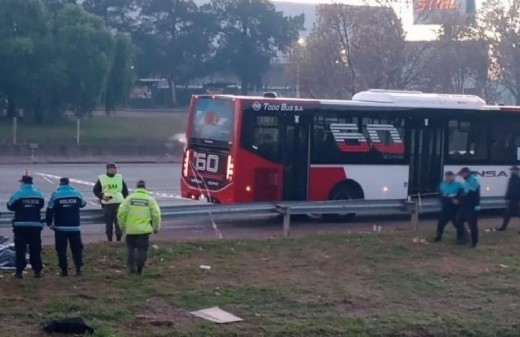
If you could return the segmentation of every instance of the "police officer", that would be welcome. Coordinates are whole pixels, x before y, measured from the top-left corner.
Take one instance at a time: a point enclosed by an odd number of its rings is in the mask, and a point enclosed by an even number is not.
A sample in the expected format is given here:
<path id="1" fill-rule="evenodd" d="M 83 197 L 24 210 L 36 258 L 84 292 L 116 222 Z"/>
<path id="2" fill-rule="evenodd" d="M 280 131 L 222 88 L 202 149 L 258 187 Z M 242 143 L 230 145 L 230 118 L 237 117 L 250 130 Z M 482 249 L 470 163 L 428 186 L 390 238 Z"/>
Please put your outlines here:
<path id="1" fill-rule="evenodd" d="M 118 217 L 119 223 L 126 236 L 126 241 L 128 250 L 127 263 L 130 274 L 141 274 L 146 262 L 149 243 L 149 237 L 151 233 L 158 233 L 161 223 L 161 214 L 160 209 L 156 201 L 146 190 L 145 182 L 141 180 L 137 184 L 137 188 L 121 205 L 118 212 Z"/>
<path id="2" fill-rule="evenodd" d="M 81 192 L 75 189 L 71 186 L 68 178 L 60 178 L 60 185 L 50 198 L 46 212 L 46 222 L 49 227 L 55 231 L 55 247 L 57 254 L 62 277 L 68 277 L 67 247 L 69 242 L 76 270 L 76 276 L 81 275 L 81 269 L 83 265 L 82 253 L 83 249 L 80 228 L 80 208 L 86 207 L 86 202 Z"/>
<path id="3" fill-rule="evenodd" d="M 439 190 L 441 197 L 441 212 L 438 223 L 437 228 L 437 234 L 434 242 L 440 242 L 442 238 L 446 225 L 451 221 L 454 226 L 456 226 L 456 218 L 458 210 L 457 197 L 461 189 L 461 184 L 455 180 L 455 175 L 452 171 L 445 172 L 445 180 L 441 184 Z"/>
<path id="4" fill-rule="evenodd" d="M 519 210 L 520 202 L 520 181 L 519 170 L 520 170 L 518 166 L 514 166 L 510 168 L 511 175 L 508 183 L 507 190 L 505 197 L 507 205 L 504 214 L 503 222 L 501 226 L 496 228 L 497 231 L 503 231 L 507 230 L 507 227 L 512 216 L 520 216 Z"/>
<path id="5" fill-rule="evenodd" d="M 467 231 L 465 225 L 466 221 L 468 223 L 471 233 L 471 247 L 475 248 L 477 245 L 479 237 L 478 228 L 478 213 L 480 209 L 480 185 L 477 179 L 471 172 L 469 168 L 465 167 L 458 173 L 464 180 L 458 199 L 459 201 L 459 213 L 457 223 L 457 236 L 459 244 L 465 244 L 467 241 Z"/>
<path id="6" fill-rule="evenodd" d="M 35 278 L 41 278 L 43 266 L 41 256 L 42 247 L 41 240 L 41 233 L 43 226 L 41 215 L 41 210 L 44 206 L 44 198 L 43 193 L 34 186 L 32 176 L 25 174 L 20 181 L 21 185 L 20 189 L 13 194 L 7 204 L 7 209 L 14 212 L 13 226 L 16 261 L 16 267 L 15 278 L 23 279 L 23 272 L 26 266 L 26 253 L 27 247 L 29 245 L 30 263 L 34 272 Z"/>
<path id="7" fill-rule="evenodd" d="M 106 165 L 107 174 L 100 175 L 94 187 L 93 192 L 99 199 L 103 208 L 106 227 L 106 233 L 108 241 L 113 241 L 114 226 L 117 241 L 121 241 L 122 233 L 118 224 L 117 215 L 118 207 L 128 195 L 128 189 L 122 175 L 117 173 L 117 165 L 114 163 L 110 163 Z"/>

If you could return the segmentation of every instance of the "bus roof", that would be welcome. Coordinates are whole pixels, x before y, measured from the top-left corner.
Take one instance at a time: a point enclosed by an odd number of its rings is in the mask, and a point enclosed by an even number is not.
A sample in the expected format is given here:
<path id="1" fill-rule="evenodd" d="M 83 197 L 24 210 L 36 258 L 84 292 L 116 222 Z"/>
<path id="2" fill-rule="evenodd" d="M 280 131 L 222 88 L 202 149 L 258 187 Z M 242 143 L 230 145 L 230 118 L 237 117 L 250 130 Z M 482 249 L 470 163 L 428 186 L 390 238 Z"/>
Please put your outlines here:
<path id="1" fill-rule="evenodd" d="M 398 108 L 421 108 L 444 109 L 471 110 L 501 110 L 511 112 L 520 112 L 520 107 L 489 105 L 480 97 L 473 95 L 466 95 L 444 94 L 424 93 L 417 91 L 397 91 L 372 89 L 355 94 L 351 100 L 310 99 L 290 98 L 282 97 L 274 98 L 270 98 L 259 96 L 249 96 L 217 95 L 211 97 L 275 103 L 277 101 L 281 102 L 302 103 L 308 105 L 340 106 L 375 107 Z"/>

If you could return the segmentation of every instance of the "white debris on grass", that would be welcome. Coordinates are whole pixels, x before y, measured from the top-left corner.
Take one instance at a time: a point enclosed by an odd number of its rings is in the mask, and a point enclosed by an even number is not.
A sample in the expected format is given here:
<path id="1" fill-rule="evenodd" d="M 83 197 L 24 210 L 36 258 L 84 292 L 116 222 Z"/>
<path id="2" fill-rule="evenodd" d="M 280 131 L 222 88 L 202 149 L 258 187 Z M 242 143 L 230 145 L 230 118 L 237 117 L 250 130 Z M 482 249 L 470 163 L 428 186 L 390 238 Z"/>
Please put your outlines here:
<path id="1" fill-rule="evenodd" d="M 215 323 L 221 324 L 239 322 L 244 320 L 230 313 L 223 310 L 218 307 L 214 307 L 210 308 L 204 309 L 190 313 L 195 316 Z"/>

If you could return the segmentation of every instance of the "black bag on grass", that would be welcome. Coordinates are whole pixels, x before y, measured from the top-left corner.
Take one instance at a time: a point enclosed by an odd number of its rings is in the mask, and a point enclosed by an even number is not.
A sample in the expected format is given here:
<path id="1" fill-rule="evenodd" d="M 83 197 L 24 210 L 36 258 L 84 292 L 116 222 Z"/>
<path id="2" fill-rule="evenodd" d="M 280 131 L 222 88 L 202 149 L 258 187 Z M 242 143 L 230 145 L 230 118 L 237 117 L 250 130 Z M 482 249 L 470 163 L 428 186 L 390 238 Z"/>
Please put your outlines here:
<path id="1" fill-rule="evenodd" d="M 90 334 L 94 333 L 94 329 L 90 325 L 83 317 L 75 317 L 73 318 L 69 318 L 49 321 L 44 324 L 44 331 L 48 333 L 62 333 L 85 334 Z"/>

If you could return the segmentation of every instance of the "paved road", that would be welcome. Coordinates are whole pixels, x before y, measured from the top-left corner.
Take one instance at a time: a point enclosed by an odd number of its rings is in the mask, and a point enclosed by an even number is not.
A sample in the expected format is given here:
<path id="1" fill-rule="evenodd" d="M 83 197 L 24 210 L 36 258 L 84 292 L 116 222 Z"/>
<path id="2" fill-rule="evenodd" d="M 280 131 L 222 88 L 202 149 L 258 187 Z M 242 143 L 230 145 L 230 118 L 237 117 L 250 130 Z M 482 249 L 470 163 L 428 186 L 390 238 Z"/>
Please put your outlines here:
<path id="1" fill-rule="evenodd" d="M 18 181 L 27 168 L 34 177 L 35 183 L 45 194 L 47 199 L 59 182 L 59 177 L 68 177 L 72 179 L 72 184 L 84 193 L 89 202 L 88 208 L 100 207 L 92 193 L 92 189 L 98 175 L 106 170 L 103 164 L 38 164 L 26 167 L 22 165 L 0 165 L 0 211 L 5 209 L 5 204 L 11 195 L 19 186 Z M 180 164 L 120 164 L 120 171 L 124 176 L 129 188 L 133 188 L 139 179 L 145 179 L 149 189 L 153 191 L 155 196 L 159 202 L 163 206 L 189 202 L 180 198 Z"/>

